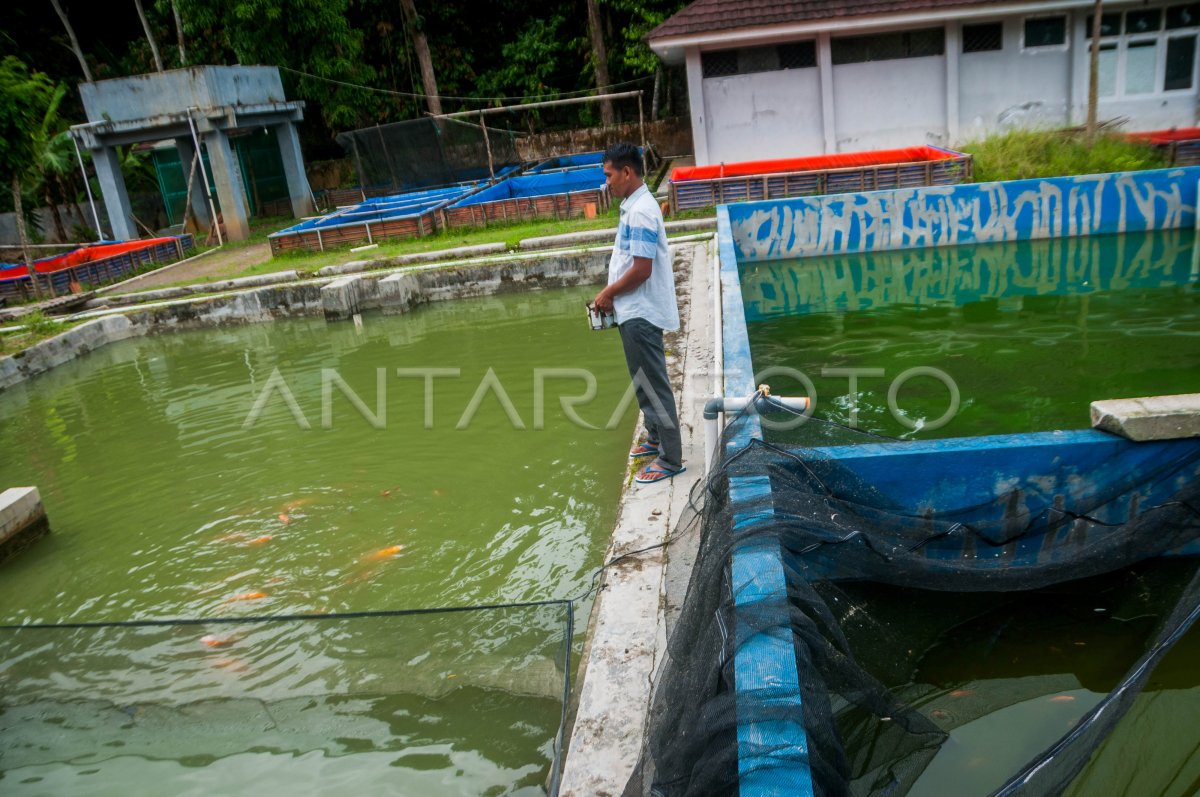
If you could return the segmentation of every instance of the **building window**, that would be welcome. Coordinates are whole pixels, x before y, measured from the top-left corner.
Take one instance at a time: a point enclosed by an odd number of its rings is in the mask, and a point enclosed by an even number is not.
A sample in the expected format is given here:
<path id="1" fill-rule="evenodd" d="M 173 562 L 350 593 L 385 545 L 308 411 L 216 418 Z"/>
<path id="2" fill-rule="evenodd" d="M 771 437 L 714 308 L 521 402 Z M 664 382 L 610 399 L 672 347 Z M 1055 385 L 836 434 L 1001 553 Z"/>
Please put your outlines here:
<path id="1" fill-rule="evenodd" d="M 703 78 L 710 78 L 790 69 L 816 67 L 815 41 L 806 41 L 788 44 L 707 52 L 700 53 Z"/>
<path id="2" fill-rule="evenodd" d="M 1140 9 L 1102 14 L 1101 22 L 1099 94 L 1107 98 L 1139 97 L 1164 92 L 1193 90 L 1196 55 L 1196 32 L 1200 30 L 1200 3 L 1188 3 L 1161 9 Z"/>
<path id="3" fill-rule="evenodd" d="M 1126 95 L 1147 94 L 1155 91 L 1155 74 L 1157 62 L 1157 40 L 1129 42 L 1126 49 L 1125 80 L 1124 90 Z"/>
<path id="4" fill-rule="evenodd" d="M 1054 16 L 1052 17 L 1039 17 L 1026 19 L 1024 25 L 1024 47 L 1029 48 L 1059 46 L 1066 44 L 1066 16 Z"/>
<path id="5" fill-rule="evenodd" d="M 1125 14 L 1125 33 L 1132 34 L 1158 32 L 1162 26 L 1161 9 L 1144 9 L 1142 10 L 1130 11 Z"/>
<path id="6" fill-rule="evenodd" d="M 1191 89 L 1193 84 L 1193 76 L 1196 46 L 1196 36 L 1188 36 L 1169 39 L 1166 50 L 1166 69 L 1163 89 L 1166 91 Z"/>
<path id="7" fill-rule="evenodd" d="M 836 65 L 898 59 L 937 56 L 944 55 L 944 28 L 930 28 L 910 31 L 862 36 L 835 38 L 831 41 L 832 63 Z"/>
<path id="8" fill-rule="evenodd" d="M 1172 6 L 1168 7 L 1166 15 L 1166 29 L 1171 30 L 1180 28 L 1200 26 L 1200 3 L 1189 3 L 1191 4 Z"/>
<path id="9" fill-rule="evenodd" d="M 701 54 L 702 73 L 704 78 L 710 78 L 734 75 L 738 74 L 738 53 L 735 49 L 730 51 L 706 52 Z"/>
<path id="10" fill-rule="evenodd" d="M 968 53 L 1002 50 L 1003 36 L 1003 28 L 1001 23 L 967 24 L 962 26 L 962 53 Z"/>
<path id="11" fill-rule="evenodd" d="M 1121 13 L 1105 13 L 1101 15 L 1101 37 L 1114 36 L 1120 34 L 1121 20 Z M 1086 19 L 1086 34 L 1089 39 L 1092 37 L 1092 30 L 1094 15 L 1088 15 Z"/>
<path id="12" fill-rule="evenodd" d="M 777 49 L 780 69 L 813 68 L 817 65 L 815 42 L 811 41 L 805 41 L 791 44 L 779 45 Z"/>
<path id="13" fill-rule="evenodd" d="M 1098 64 L 1098 95 L 1102 97 L 1111 97 L 1116 95 L 1117 73 L 1117 62 L 1118 56 L 1117 45 L 1112 43 L 1100 44 Z"/>

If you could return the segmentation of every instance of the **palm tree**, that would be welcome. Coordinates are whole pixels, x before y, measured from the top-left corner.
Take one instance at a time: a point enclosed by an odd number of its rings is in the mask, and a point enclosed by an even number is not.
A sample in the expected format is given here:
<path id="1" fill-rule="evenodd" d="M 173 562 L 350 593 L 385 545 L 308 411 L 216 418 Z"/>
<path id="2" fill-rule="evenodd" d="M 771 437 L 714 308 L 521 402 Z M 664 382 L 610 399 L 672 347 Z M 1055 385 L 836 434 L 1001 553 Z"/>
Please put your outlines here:
<path id="1" fill-rule="evenodd" d="M 38 172 L 38 136 L 29 133 L 39 129 L 55 96 L 60 99 L 66 88 L 57 87 L 45 73 L 33 72 L 19 59 L 10 55 L 0 61 L 0 174 L 8 177 L 14 207 L 16 224 L 24 258 L 28 268 L 35 295 L 40 299 L 40 289 L 37 283 L 25 220 L 22 196 L 26 181 Z"/>
<path id="2" fill-rule="evenodd" d="M 66 124 L 60 119 L 58 111 L 67 90 L 66 84 L 59 84 L 55 89 L 39 126 L 33 134 L 34 159 L 26 190 L 35 193 L 40 189 L 52 217 L 59 240 L 65 241 L 69 238 L 62 221 L 58 203 L 51 188 L 57 188 L 59 197 L 67 196 L 65 178 L 74 172 L 73 150 Z"/>

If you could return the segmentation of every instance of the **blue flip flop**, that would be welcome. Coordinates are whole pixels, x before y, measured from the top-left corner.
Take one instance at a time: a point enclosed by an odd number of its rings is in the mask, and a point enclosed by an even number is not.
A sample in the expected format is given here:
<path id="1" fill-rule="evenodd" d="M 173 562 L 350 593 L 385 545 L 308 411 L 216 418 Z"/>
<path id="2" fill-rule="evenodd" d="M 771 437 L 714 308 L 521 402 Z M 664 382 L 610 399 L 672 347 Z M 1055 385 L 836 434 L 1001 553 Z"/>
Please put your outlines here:
<path id="1" fill-rule="evenodd" d="M 630 460 L 634 460 L 649 456 L 658 456 L 660 452 L 657 444 L 652 444 L 648 442 L 642 442 L 631 449 L 629 456 Z"/>
<path id="2" fill-rule="evenodd" d="M 686 471 L 686 467 L 682 467 L 677 470 L 667 470 L 658 466 L 653 463 L 650 463 L 640 470 L 634 477 L 634 481 L 640 484 L 650 484 L 670 479 L 674 476 Z"/>

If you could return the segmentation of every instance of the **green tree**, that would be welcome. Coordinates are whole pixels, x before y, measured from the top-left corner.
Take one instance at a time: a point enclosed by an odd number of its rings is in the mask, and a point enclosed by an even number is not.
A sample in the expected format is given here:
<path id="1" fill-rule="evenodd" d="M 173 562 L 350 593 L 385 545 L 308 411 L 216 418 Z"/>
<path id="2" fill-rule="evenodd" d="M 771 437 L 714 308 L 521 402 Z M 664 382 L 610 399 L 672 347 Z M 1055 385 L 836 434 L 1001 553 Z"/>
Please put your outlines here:
<path id="1" fill-rule="evenodd" d="M 350 23 L 350 0 L 177 0 L 190 42 L 188 57 L 195 63 L 269 64 L 283 68 L 285 81 L 296 89 L 287 92 L 316 105 L 307 112 L 318 111 L 331 129 L 348 129 L 374 120 L 381 100 L 378 94 L 356 88 L 353 84 L 374 85 L 376 71 L 363 59 L 362 33 Z M 296 71 L 313 75 L 316 79 L 296 75 Z"/>
<path id="2" fill-rule="evenodd" d="M 34 133 L 34 161 L 26 191 L 41 195 L 50 211 L 60 242 L 69 240 L 58 209 L 58 198 L 67 197 L 66 178 L 75 171 L 74 150 L 66 123 L 60 116 L 59 111 L 67 91 L 66 84 L 59 84 L 55 88 L 38 127 Z"/>
<path id="3" fill-rule="evenodd" d="M 613 10 L 621 20 L 622 37 L 612 44 L 613 55 L 631 77 L 655 76 L 651 105 L 651 118 L 658 118 L 659 99 L 664 73 L 661 61 L 645 42 L 645 38 L 648 33 L 686 5 L 686 0 L 603 0 L 604 4 Z"/>
<path id="4" fill-rule="evenodd" d="M 483 96 L 555 96 L 563 86 L 556 84 L 563 73 L 565 65 L 570 64 L 578 71 L 587 47 L 583 36 L 570 36 L 566 17 L 560 15 L 553 15 L 547 18 L 530 19 L 514 40 L 501 47 L 501 65 L 479 76 L 478 87 Z"/>
<path id="5" fill-rule="evenodd" d="M 14 56 L 6 56 L 0 63 L 0 167 L 0 173 L 9 183 L 15 210 L 15 218 L 24 258 L 31 277 L 35 294 L 40 297 L 40 290 L 36 280 L 22 200 L 23 183 L 33 175 L 40 174 L 38 163 L 38 133 L 57 92 L 60 101 L 62 92 L 57 90 L 48 76 L 40 72 L 31 72 L 26 64 Z"/>

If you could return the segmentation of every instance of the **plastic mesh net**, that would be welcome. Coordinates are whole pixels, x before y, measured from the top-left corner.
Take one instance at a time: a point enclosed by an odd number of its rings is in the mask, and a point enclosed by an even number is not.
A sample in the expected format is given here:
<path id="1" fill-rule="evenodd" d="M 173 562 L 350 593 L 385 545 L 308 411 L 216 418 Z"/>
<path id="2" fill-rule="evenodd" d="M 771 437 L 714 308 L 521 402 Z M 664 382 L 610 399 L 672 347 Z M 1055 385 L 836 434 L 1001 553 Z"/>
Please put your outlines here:
<path id="1" fill-rule="evenodd" d="M 878 439 L 812 419 L 804 428 L 811 448 L 779 448 L 750 437 L 744 416 L 725 429 L 722 460 L 692 496 L 692 510 L 682 522 L 700 534 L 696 564 L 655 685 L 643 752 L 626 795 L 735 795 L 749 781 L 800 794 L 796 771 L 809 769 L 815 795 L 992 794 L 1062 794 L 1137 698 L 1157 666 L 1200 614 L 1200 558 L 1161 554 L 1195 551 L 1200 534 L 1200 442 L 1174 440 L 1135 468 L 1117 452 L 1073 476 L 1067 494 L 1034 496 L 1016 486 L 970 501 L 953 476 L 933 486 L 945 501 L 916 508 L 877 486 L 824 445 L 878 443 Z M 1020 750 L 995 740 L 992 763 L 969 762 L 955 775 L 959 728 L 1006 713 L 1057 712 L 1043 722 L 1025 719 L 1009 731 L 1024 740 Z M 754 670 L 746 651 L 764 639 L 783 644 L 795 661 L 794 687 Z M 763 591 L 761 570 L 746 578 L 745 561 L 777 561 L 785 588 Z M 1193 662 L 1182 670 L 1190 688 L 1200 686 Z"/>
<path id="2" fill-rule="evenodd" d="M 268 791 L 355 786 L 374 794 L 384 783 L 416 793 L 433 793 L 441 781 L 462 772 L 483 791 L 557 784 L 572 624 L 568 602 L 465 610 L 193 621 L 10 627 L 0 633 L 0 776 L 10 783 L 39 783 L 43 793 L 153 793 L 178 793 L 204 787 L 222 794 L 253 793 L 270 780 Z"/>
<path id="3" fill-rule="evenodd" d="M 496 172 L 519 162 L 513 134 L 489 126 L 487 141 L 479 125 L 453 119 L 420 119 L 376 126 L 339 134 L 337 140 L 355 166 L 361 187 L 369 189 L 385 189 L 393 192 L 490 178 L 488 149 L 490 145 L 492 170 Z"/>

